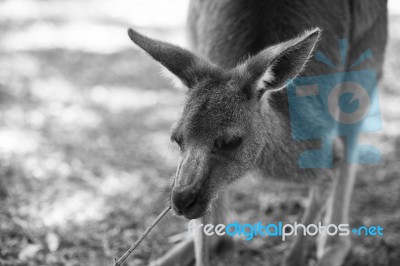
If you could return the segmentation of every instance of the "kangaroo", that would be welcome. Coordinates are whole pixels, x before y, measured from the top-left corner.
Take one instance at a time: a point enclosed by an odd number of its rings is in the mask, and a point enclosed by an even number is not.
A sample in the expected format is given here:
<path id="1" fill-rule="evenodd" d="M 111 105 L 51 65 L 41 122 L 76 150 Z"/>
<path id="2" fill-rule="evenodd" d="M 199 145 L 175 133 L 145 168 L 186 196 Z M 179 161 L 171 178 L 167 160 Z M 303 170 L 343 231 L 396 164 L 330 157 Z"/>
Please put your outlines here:
<path id="1" fill-rule="evenodd" d="M 338 39 L 347 39 L 349 44 L 347 55 L 350 60 L 341 66 L 343 72 L 350 69 L 349 64 L 369 48 L 373 52 L 374 58 L 363 63 L 363 67 L 375 69 L 380 80 L 387 35 L 387 9 L 385 0 L 338 0 L 334 1 L 320 0 L 278 1 L 268 0 L 192 0 L 189 7 L 188 26 L 189 41 L 193 52 L 171 44 L 149 38 L 133 30 L 129 30 L 130 39 L 172 73 L 189 90 L 181 117 L 172 129 L 171 140 L 179 145 L 181 156 L 170 198 L 171 206 L 176 214 L 203 223 L 224 223 L 227 213 L 209 214 L 214 205 L 224 203 L 227 187 L 249 172 L 256 172 L 265 178 L 310 187 L 309 205 L 302 217 L 301 224 L 315 223 L 322 214 L 327 223 L 338 224 L 349 222 L 349 209 L 357 165 L 348 163 L 348 159 L 358 155 L 354 143 L 347 142 L 345 137 L 336 137 L 332 144 L 332 158 L 315 158 L 332 160 L 332 168 L 306 168 L 299 166 L 299 156 L 306 150 L 318 149 L 322 144 L 318 140 L 308 141 L 293 140 L 288 101 L 287 83 L 299 76 L 311 76 L 333 73 L 337 71 L 311 59 L 316 49 L 332 59 L 340 58 L 337 43 Z M 195 260 L 197 266 L 209 265 L 209 250 L 215 248 L 222 237 L 207 237 L 201 232 L 196 232 L 193 236 L 180 243 L 152 265 L 188 265 Z M 351 246 L 350 237 L 324 237 L 318 244 L 318 265 L 342 266 Z M 299 233 L 282 259 L 282 265 L 307 265 L 306 256 L 312 239 Z M 310 113 L 313 123 L 318 124 L 319 118 Z"/>

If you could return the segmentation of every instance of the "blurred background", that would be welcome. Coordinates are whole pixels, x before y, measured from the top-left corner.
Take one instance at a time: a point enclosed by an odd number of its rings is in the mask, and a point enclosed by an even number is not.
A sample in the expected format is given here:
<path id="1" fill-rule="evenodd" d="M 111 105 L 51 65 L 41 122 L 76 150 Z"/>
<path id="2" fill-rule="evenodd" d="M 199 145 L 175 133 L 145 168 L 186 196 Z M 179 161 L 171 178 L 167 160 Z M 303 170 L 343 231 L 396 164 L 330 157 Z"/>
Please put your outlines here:
<path id="1" fill-rule="evenodd" d="M 185 22 L 188 3 L 184 0 L 0 0 L 0 265 L 111 265 L 114 257 L 119 257 L 132 244 L 145 228 L 166 205 L 168 186 L 175 171 L 179 151 L 169 140 L 169 128 L 178 117 L 184 98 L 184 91 L 173 87 L 160 74 L 160 67 L 131 43 L 126 33 L 127 27 L 133 27 L 150 36 L 185 46 Z M 385 65 L 385 75 L 379 89 L 384 125 L 383 131 L 366 136 L 368 140 L 380 148 L 383 154 L 383 161 L 379 165 L 363 167 L 359 173 L 351 209 L 351 225 L 382 225 L 386 236 L 377 238 L 361 237 L 353 239 L 354 245 L 345 265 L 400 265 L 400 52 L 400 1 L 390 0 L 389 4 L 390 20 L 390 34 Z M 247 176 L 240 184 L 241 190 L 233 188 L 231 206 L 239 215 L 239 221 L 296 221 L 304 208 L 301 191 L 291 191 L 262 184 Z M 256 238 L 248 242 L 238 240 L 235 255 L 220 253 L 213 257 L 213 265 L 277 265 L 289 243 L 274 239 Z M 166 252 L 187 229 L 185 221 L 169 214 L 151 233 L 128 260 L 126 265 L 144 265 Z"/>

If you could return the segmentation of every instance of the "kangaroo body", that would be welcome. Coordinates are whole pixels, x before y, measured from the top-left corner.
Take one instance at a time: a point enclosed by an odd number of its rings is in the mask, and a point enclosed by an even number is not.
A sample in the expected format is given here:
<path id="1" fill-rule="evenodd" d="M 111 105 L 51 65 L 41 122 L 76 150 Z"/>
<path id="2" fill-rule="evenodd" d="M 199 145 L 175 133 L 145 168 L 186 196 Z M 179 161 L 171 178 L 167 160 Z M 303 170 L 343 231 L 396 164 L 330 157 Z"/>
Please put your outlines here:
<path id="1" fill-rule="evenodd" d="M 371 68 L 377 71 L 379 79 L 382 73 L 383 56 L 387 39 L 387 24 L 386 1 L 375 0 L 371 1 L 349 0 L 340 0 L 336 1 L 320 0 L 281 1 L 267 0 L 239 0 L 235 1 L 227 0 L 218 1 L 206 0 L 192 0 L 189 8 L 188 25 L 188 34 L 191 47 L 198 53 L 208 58 L 217 64 L 227 68 L 232 68 L 248 57 L 256 54 L 266 47 L 270 46 L 292 37 L 313 27 L 319 27 L 324 30 L 317 49 L 337 64 L 338 68 L 334 69 L 315 60 L 311 60 L 303 71 L 301 76 L 310 76 L 321 75 L 350 70 L 350 66 L 366 50 L 371 49 L 374 56 L 373 60 L 363 63 L 362 67 L 366 69 Z M 269 107 L 275 110 L 264 113 L 264 121 L 271 128 L 262 134 L 272 140 L 260 156 L 259 166 L 265 178 L 275 178 L 282 181 L 286 180 L 303 183 L 309 181 L 325 181 L 324 177 L 330 173 L 320 169 L 306 170 L 298 167 L 299 154 L 306 149 L 315 149 L 318 144 L 310 142 L 306 143 L 301 143 L 294 141 L 291 135 L 287 94 L 283 91 L 279 91 L 270 95 Z M 340 56 L 338 42 L 339 38 L 348 40 L 347 61 L 344 66 L 339 64 Z M 341 153 L 335 156 L 343 156 Z"/>
<path id="2" fill-rule="evenodd" d="M 309 205 L 301 220 L 302 224 L 314 223 L 324 214 L 324 221 L 329 224 L 348 223 L 348 214 L 356 171 L 356 164 L 348 164 L 349 160 L 357 157 L 356 143 L 347 141 L 346 137 L 356 139 L 359 132 L 356 127 L 352 136 L 337 136 L 331 144 L 332 158 L 314 158 L 320 160 L 331 160 L 333 168 L 299 167 L 299 157 L 304 151 L 319 149 L 323 145 L 319 140 L 293 141 L 292 132 L 298 129 L 296 123 L 291 123 L 286 84 L 298 76 L 314 76 L 353 71 L 352 65 L 363 52 L 370 49 L 375 57 L 362 63 L 362 68 L 376 70 L 378 80 L 382 73 L 383 56 L 387 38 L 387 18 L 386 1 L 380 0 L 302 0 L 296 1 L 256 0 L 192 0 L 189 7 L 188 30 L 191 47 L 196 54 L 176 46 L 148 38 L 132 30 L 128 31 L 130 38 L 175 75 L 190 90 L 180 120 L 173 126 L 171 139 L 181 147 L 181 157 L 171 195 L 171 204 L 176 214 L 203 223 L 224 223 L 226 214 L 208 215 L 216 202 L 224 202 L 224 192 L 229 185 L 250 171 L 257 170 L 265 178 L 305 185 L 310 187 Z M 192 237 L 176 246 L 152 265 L 188 265 L 195 259 L 197 266 L 209 266 L 209 250 L 214 248 L 221 238 L 207 237 L 199 231 Z M 318 266 L 341 266 L 350 249 L 350 238 L 337 235 L 319 240 L 318 253 Z M 283 266 L 308 265 L 307 255 L 313 239 L 299 232 L 281 261 Z M 309 120 L 312 125 L 326 125 L 325 135 L 336 130 L 335 123 L 325 124 L 319 116 L 310 111 Z M 334 62 L 334 67 L 310 59 L 316 49 Z M 339 39 L 346 39 L 348 44 L 347 54 L 345 62 L 337 44 Z M 324 102 L 314 101 L 311 105 L 317 112 Z M 342 113 L 334 113 L 337 119 L 344 118 Z M 339 90 L 345 91 L 345 86 Z"/>
<path id="3" fill-rule="evenodd" d="M 248 56 L 254 55 L 266 47 L 270 46 L 291 38 L 306 30 L 315 27 L 323 28 L 323 36 L 318 46 L 318 50 L 322 52 L 329 58 L 340 60 L 339 48 L 336 46 L 338 39 L 347 39 L 350 44 L 348 52 L 349 58 L 348 63 L 354 62 L 363 51 L 371 49 L 374 55 L 374 61 L 369 63 L 381 73 L 384 53 L 387 40 L 387 1 L 374 0 L 370 1 L 354 0 L 340 0 L 336 1 L 322 0 L 277 1 L 271 0 L 239 0 L 235 1 L 229 0 L 214 1 L 210 0 L 192 0 L 190 3 L 188 19 L 188 34 L 191 47 L 198 53 L 208 58 L 212 61 L 226 68 L 234 67 Z M 337 71 L 312 60 L 303 72 L 303 76 L 325 73 Z M 350 65 L 346 65 L 345 69 Z"/>

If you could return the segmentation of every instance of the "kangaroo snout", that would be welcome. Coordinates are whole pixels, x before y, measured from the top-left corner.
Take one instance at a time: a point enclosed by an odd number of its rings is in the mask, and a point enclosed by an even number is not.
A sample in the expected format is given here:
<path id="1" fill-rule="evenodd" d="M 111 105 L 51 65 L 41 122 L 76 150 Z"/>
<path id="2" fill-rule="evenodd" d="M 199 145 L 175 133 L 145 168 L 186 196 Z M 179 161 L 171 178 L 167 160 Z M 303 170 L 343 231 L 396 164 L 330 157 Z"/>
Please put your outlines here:
<path id="1" fill-rule="evenodd" d="M 207 189 L 203 186 L 192 185 L 174 187 L 172 191 L 171 198 L 171 204 L 173 209 L 177 215 L 181 215 L 188 219 L 195 219 L 203 216 L 207 209 L 210 201 L 208 197 Z"/>
<path id="2" fill-rule="evenodd" d="M 209 194 L 207 190 L 208 168 L 209 169 L 207 157 L 202 149 L 192 149 L 182 156 L 182 157 L 177 173 L 171 196 L 171 204 L 176 214 L 181 215 L 189 219 L 197 218 L 203 215 L 207 207 L 209 201 L 207 195 Z"/>
<path id="3" fill-rule="evenodd" d="M 203 216 L 208 206 L 209 202 L 207 190 L 202 181 L 199 181 L 200 183 L 193 184 L 174 187 L 172 191 L 171 198 L 171 204 L 173 209 L 177 215 L 182 215 L 188 219 L 195 219 Z"/>
<path id="4" fill-rule="evenodd" d="M 196 189 L 194 185 L 188 185 L 190 186 L 178 187 L 173 189 L 171 198 L 173 207 L 177 214 L 182 214 L 184 210 L 194 203 L 199 193 L 199 189 Z"/>

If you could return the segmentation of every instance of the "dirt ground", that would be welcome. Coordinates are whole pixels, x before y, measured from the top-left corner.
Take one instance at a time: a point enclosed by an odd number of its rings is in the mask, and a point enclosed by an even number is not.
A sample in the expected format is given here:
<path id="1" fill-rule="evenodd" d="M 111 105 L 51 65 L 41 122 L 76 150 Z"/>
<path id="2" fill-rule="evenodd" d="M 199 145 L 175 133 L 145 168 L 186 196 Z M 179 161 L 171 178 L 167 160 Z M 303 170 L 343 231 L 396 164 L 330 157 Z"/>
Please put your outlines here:
<path id="1" fill-rule="evenodd" d="M 169 128 L 178 117 L 184 98 L 184 91 L 173 87 L 160 74 L 159 66 L 130 44 L 126 31 L 127 27 L 134 27 L 153 36 L 184 45 L 184 24 L 186 5 L 184 0 L 159 1 L 153 0 L 117 1 L 14 0 L 0 2 L 0 265 L 111 265 L 114 257 L 121 256 L 166 205 L 169 185 L 174 174 L 179 150 L 169 141 Z M 384 159 L 379 165 L 364 167 L 359 172 L 351 209 L 351 225 L 381 225 L 384 229 L 384 237 L 354 237 L 352 250 L 346 261 L 345 266 L 400 265 L 400 77 L 400 13 L 392 12 L 390 19 L 390 35 L 384 79 L 379 89 L 384 126 L 383 131 L 365 136 L 369 141 L 380 148 Z M 297 220 L 303 210 L 302 191 L 272 187 L 247 176 L 245 180 L 232 189 L 231 206 L 239 215 L 239 220 L 243 222 Z M 272 238 L 257 238 L 248 242 L 237 238 L 235 256 L 228 252 L 214 255 L 213 265 L 278 265 L 289 243 Z M 187 230 L 186 220 L 169 214 L 155 229 L 127 261 L 125 265 L 144 265 L 163 254 L 173 245 L 174 239 L 170 237 Z"/>

